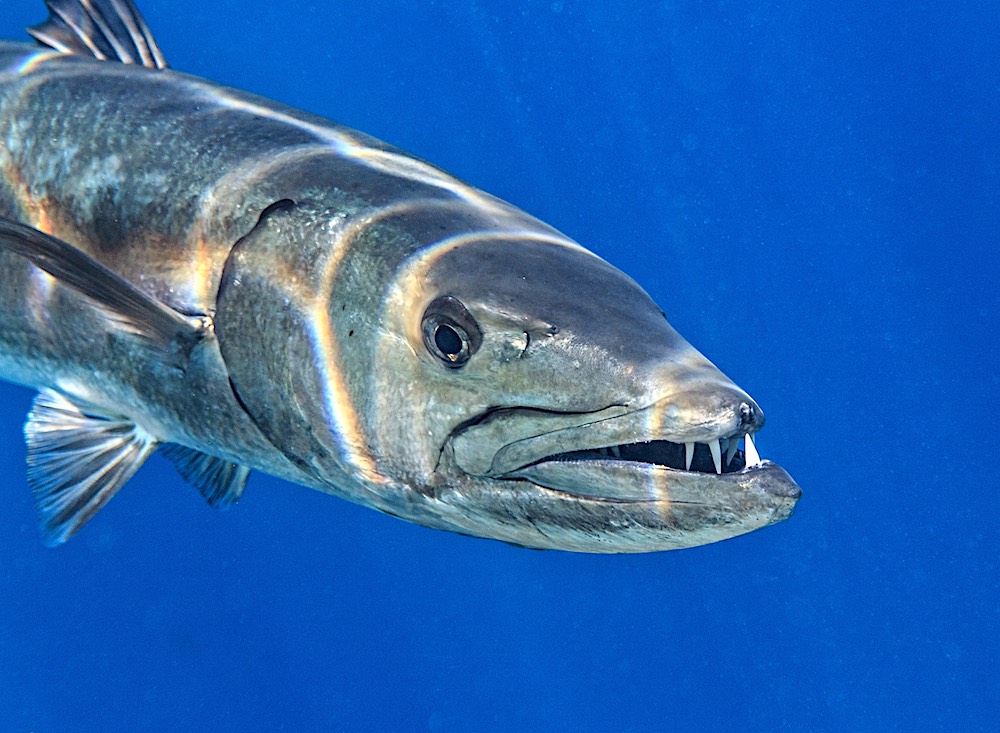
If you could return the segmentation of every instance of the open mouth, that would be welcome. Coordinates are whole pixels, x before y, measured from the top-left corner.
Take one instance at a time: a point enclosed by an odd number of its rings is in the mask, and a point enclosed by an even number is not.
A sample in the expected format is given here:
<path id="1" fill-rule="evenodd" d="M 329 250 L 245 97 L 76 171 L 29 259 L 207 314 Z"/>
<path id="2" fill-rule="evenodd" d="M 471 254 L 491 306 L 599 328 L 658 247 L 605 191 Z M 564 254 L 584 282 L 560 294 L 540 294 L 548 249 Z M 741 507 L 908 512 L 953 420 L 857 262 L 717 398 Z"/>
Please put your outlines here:
<path id="1" fill-rule="evenodd" d="M 599 448 L 569 451 L 547 456 L 536 463 L 556 461 L 573 462 L 601 460 L 617 460 L 655 465 L 680 471 L 714 474 L 732 473 L 760 465 L 762 461 L 749 432 L 707 442 L 677 443 L 665 440 L 657 440 L 620 444 Z M 739 447 L 742 440 L 744 447 Z"/>
<path id="2" fill-rule="evenodd" d="M 557 413 L 534 409 L 515 408 L 494 410 L 457 430 L 450 441 L 456 462 L 461 469 L 473 475 L 514 478 L 522 478 L 547 466 L 562 473 L 573 467 L 597 479 L 600 468 L 617 466 L 630 472 L 641 471 L 668 472 L 678 475 L 725 476 L 765 466 L 756 448 L 753 437 L 763 422 L 758 409 L 740 406 L 728 412 L 721 411 L 716 438 L 707 429 L 710 423 L 708 419 L 689 422 L 674 421 L 665 429 L 659 419 L 662 408 L 629 410 L 624 406 L 613 406 L 590 413 Z M 687 442 L 674 436 L 686 434 L 699 439 Z"/>
<path id="3" fill-rule="evenodd" d="M 731 537 L 782 520 L 790 514 L 802 491 L 778 464 L 760 458 L 753 438 L 764 422 L 758 408 L 748 412 L 753 419 L 744 419 L 739 401 L 732 409 L 697 413 L 690 419 L 675 419 L 661 403 L 634 411 L 621 404 L 588 413 L 558 413 L 526 408 L 499 409 L 463 426 L 450 437 L 446 456 L 457 469 L 491 482 L 487 491 L 457 495 L 462 502 L 477 501 L 489 509 L 495 497 L 503 497 L 502 504 L 489 515 L 506 526 L 512 521 L 511 505 L 540 538 L 516 539 L 515 544 L 578 549 L 590 552 L 628 552 L 688 547 Z"/>

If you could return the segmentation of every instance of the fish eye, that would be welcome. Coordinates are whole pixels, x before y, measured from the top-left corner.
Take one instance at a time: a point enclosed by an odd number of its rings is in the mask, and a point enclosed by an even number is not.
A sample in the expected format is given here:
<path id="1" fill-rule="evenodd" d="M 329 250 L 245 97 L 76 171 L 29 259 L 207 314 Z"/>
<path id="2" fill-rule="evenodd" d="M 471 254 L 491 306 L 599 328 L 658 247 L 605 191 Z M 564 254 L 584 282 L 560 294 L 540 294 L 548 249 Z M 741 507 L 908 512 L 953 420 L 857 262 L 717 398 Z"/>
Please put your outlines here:
<path id="1" fill-rule="evenodd" d="M 464 366 L 481 345 L 482 334 L 476 321 L 462 303 L 452 296 L 443 296 L 436 299 L 427 307 L 422 320 L 422 330 L 424 343 L 429 352 L 448 368 L 456 369 Z"/>

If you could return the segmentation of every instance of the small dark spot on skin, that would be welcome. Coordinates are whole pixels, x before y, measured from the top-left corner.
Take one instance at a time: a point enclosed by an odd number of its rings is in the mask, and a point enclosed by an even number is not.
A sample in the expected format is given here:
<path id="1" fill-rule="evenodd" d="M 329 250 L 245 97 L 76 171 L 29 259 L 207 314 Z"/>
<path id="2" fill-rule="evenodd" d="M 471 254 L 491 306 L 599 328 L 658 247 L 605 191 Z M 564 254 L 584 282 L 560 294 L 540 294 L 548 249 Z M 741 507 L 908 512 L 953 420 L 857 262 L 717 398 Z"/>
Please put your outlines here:
<path id="1" fill-rule="evenodd" d="M 342 311 L 345 311 L 346 309 L 346 303 L 344 304 L 342 304 Z"/>
<path id="2" fill-rule="evenodd" d="M 349 334 L 349 338 L 350 337 L 354 335 L 354 330 L 350 330 L 348 336 Z"/>

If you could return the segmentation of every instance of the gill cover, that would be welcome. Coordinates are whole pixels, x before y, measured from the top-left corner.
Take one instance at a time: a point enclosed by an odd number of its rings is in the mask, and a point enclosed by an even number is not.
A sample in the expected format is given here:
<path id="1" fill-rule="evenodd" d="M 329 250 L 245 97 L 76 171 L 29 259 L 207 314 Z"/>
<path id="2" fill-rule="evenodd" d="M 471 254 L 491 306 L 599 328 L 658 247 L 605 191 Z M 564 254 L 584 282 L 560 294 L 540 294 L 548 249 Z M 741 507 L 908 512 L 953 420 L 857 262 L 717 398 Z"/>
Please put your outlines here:
<path id="1" fill-rule="evenodd" d="M 349 471 L 349 455 L 358 447 L 352 419 L 343 415 L 348 405 L 336 364 L 339 348 L 329 309 L 329 271 L 338 253 L 332 245 L 337 218 L 322 206 L 285 199 L 266 208 L 253 230 L 237 242 L 226 261 L 218 293 L 215 326 L 219 344 L 236 397 L 266 438 L 307 475 L 345 479 Z"/>

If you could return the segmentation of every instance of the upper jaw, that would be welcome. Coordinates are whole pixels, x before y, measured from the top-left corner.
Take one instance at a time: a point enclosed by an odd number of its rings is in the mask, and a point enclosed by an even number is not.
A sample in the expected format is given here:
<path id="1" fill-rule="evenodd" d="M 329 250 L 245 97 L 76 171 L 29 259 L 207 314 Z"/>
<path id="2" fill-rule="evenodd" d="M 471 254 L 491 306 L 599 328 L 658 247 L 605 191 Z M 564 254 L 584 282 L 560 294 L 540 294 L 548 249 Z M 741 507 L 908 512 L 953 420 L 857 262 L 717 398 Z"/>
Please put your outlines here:
<path id="1" fill-rule="evenodd" d="M 728 472 L 760 463 L 750 437 L 763 425 L 763 414 L 750 397 L 733 385 L 724 391 L 717 389 L 663 397 L 640 409 L 631 409 L 623 404 L 585 413 L 556 413 L 527 408 L 495 409 L 454 434 L 449 442 L 454 461 L 461 470 L 472 475 L 498 477 L 508 476 L 533 464 L 550 460 L 579 461 L 603 456 L 609 459 L 653 464 L 684 471 Z M 742 439 L 746 448 L 740 450 L 738 444 Z"/>

